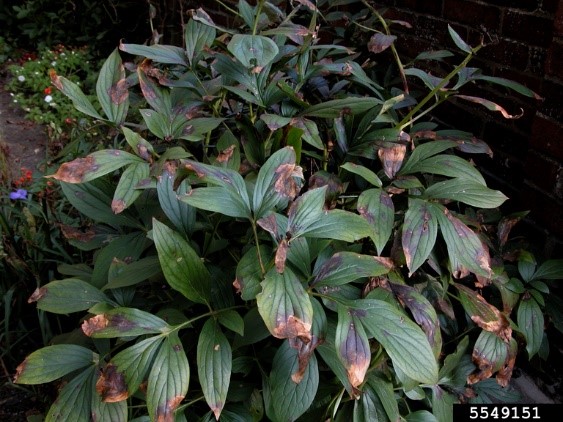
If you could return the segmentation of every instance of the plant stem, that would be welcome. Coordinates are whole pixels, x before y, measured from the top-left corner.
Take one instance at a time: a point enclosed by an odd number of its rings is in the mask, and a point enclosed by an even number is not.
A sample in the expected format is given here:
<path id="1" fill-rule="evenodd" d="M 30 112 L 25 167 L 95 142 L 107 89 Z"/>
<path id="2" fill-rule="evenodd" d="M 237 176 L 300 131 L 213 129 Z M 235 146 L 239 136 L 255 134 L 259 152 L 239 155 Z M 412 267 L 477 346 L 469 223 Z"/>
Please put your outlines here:
<path id="1" fill-rule="evenodd" d="M 257 250 L 257 254 L 261 271 L 263 277 L 266 273 L 261 254 L 259 240 L 255 221 L 251 219 L 251 223 L 255 240 Z"/>
<path id="2" fill-rule="evenodd" d="M 261 13 L 264 3 L 265 0 L 259 0 L 256 11 L 256 14 L 252 31 L 252 35 L 256 35 L 258 24 Z"/>

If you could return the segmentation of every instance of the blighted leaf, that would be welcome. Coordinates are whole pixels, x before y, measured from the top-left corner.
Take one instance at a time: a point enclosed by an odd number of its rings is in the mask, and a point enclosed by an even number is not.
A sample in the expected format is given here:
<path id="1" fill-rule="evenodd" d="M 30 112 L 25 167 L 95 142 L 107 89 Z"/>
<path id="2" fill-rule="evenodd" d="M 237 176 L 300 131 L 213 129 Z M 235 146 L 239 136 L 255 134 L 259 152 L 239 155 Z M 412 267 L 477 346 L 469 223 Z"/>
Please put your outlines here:
<path id="1" fill-rule="evenodd" d="M 188 362 L 184 349 L 180 340 L 179 340 L 177 332 L 171 332 L 165 339 L 156 356 L 148 378 L 147 393 L 146 392 L 148 410 L 151 420 L 161 422 L 175 422 L 175 412 L 188 391 L 188 387 L 190 374 Z"/>
<path id="2" fill-rule="evenodd" d="M 45 418 L 45 422 L 68 421 L 86 422 L 91 420 L 92 396 L 94 392 L 94 378 L 96 373 L 96 369 L 94 365 L 80 373 L 66 384 L 59 393 L 57 398 L 50 408 Z"/>
<path id="3" fill-rule="evenodd" d="M 517 321 L 519 329 L 523 333 L 526 340 L 526 349 L 530 360 L 540 349 L 544 331 L 544 317 L 541 309 L 537 302 L 529 294 L 525 294 L 519 304 L 517 315 Z"/>
<path id="4" fill-rule="evenodd" d="M 289 421 L 294 421 L 306 411 L 310 407 L 317 392 L 319 381 L 319 375 L 317 361 L 313 353 L 299 383 L 294 382 L 291 375 L 297 372 L 299 365 L 297 351 L 293 348 L 291 348 L 288 342 L 284 342 L 278 350 L 273 360 L 272 369 L 269 380 L 269 384 L 271 388 L 271 411 L 274 414 L 268 414 L 270 420 Z"/>
<path id="5" fill-rule="evenodd" d="M 79 279 L 70 278 L 63 280 L 55 280 L 42 287 L 36 289 L 32 296 L 28 299 L 28 303 L 37 302 L 37 308 L 50 312 L 60 314 L 64 314 L 86 310 L 98 303 L 111 303 L 112 301 L 103 293 L 95 287 L 88 283 Z"/>
<path id="6" fill-rule="evenodd" d="M 314 272 L 315 278 L 311 284 L 316 287 L 325 286 L 336 286 L 348 283 L 364 277 L 373 277 L 385 274 L 392 270 L 394 266 L 392 260 L 388 258 L 360 254 L 344 251 L 335 254 L 321 265 L 316 267 Z"/>
<path id="7" fill-rule="evenodd" d="M 186 297 L 191 300 L 198 303 L 208 303 L 210 300 L 211 289 L 210 280 L 210 274 L 198 255 L 183 237 L 157 220 L 153 218 L 153 236 L 161 266 L 166 279 L 170 286 L 181 293 Z"/>
<path id="8" fill-rule="evenodd" d="M 115 308 L 107 312 L 94 316 L 84 321 L 82 325 L 82 330 L 86 336 L 97 338 L 108 338 L 134 336 L 149 334 L 160 334 L 168 331 L 170 327 L 165 321 L 150 313 L 133 308 Z"/>
<path id="9" fill-rule="evenodd" d="M 375 33 L 370 39 L 367 46 L 369 51 L 373 53 L 380 53 L 385 50 L 393 44 L 397 38 L 396 36 L 388 35 L 381 33 Z"/>
<path id="10" fill-rule="evenodd" d="M 115 49 L 104 63 L 101 69 L 97 80 L 96 89 L 98 100 L 102 108 L 108 119 L 118 126 L 122 124 L 126 116 L 129 107 L 128 90 L 128 86 L 125 77 L 125 70 L 117 49 Z"/>
<path id="11" fill-rule="evenodd" d="M 406 153 L 406 145 L 397 144 L 392 147 L 388 148 L 380 148 L 378 151 L 378 155 L 383 166 L 384 171 L 388 178 L 393 179 L 399 170 L 401 166 Z"/>
<path id="12" fill-rule="evenodd" d="M 359 213 L 370 225 L 370 235 L 376 247 L 378 254 L 381 254 L 387 244 L 393 230 L 395 213 L 395 209 L 394 204 L 390 196 L 386 192 L 381 189 L 369 189 L 363 191 L 358 198 L 357 209 Z"/>
<path id="13" fill-rule="evenodd" d="M 126 127 L 122 127 L 123 133 L 127 142 L 136 153 L 140 157 L 145 161 L 152 162 L 152 154 L 154 153 L 154 149 L 152 145 L 139 134 L 133 131 Z"/>
<path id="14" fill-rule="evenodd" d="M 503 386 L 507 385 L 511 375 L 516 355 L 517 345 L 514 339 L 509 342 L 504 342 L 493 334 L 486 331 L 482 331 L 475 344 L 472 356 L 473 361 L 478 368 L 479 372 L 470 375 L 467 380 L 470 385 L 480 381 L 491 377 L 494 373 L 498 371 L 497 381 Z"/>
<path id="15" fill-rule="evenodd" d="M 113 364 L 109 364 L 104 368 L 103 368 L 96 383 L 96 392 L 100 395 L 103 402 L 110 403 L 120 402 L 128 398 L 127 386 L 125 382 L 125 377 L 117 369 Z"/>
<path id="16" fill-rule="evenodd" d="M 275 338 L 300 338 L 304 341 L 310 341 L 312 324 L 313 310 L 309 296 L 300 281 L 290 269 L 286 268 L 283 274 L 271 270 L 262 281 L 262 292 L 256 296 L 258 309 L 267 327 Z"/>
<path id="17" fill-rule="evenodd" d="M 335 341 L 335 347 L 339 358 L 347 372 L 348 379 L 356 396 L 359 396 L 358 388 L 363 382 L 371 360 L 371 353 L 368 339 L 363 326 L 356 318 L 353 310 L 343 306 L 338 306 L 338 323 L 336 328 Z"/>
<path id="18" fill-rule="evenodd" d="M 149 173 L 150 171 L 149 164 L 145 162 L 140 162 L 128 166 L 123 173 L 119 181 L 115 191 L 111 206 L 114 213 L 118 214 L 122 212 L 131 205 L 141 195 L 142 190 L 137 188 L 142 181 L 149 178 Z"/>
<path id="19" fill-rule="evenodd" d="M 45 177 L 51 178 L 68 183 L 82 183 L 90 181 L 112 172 L 128 164 L 143 163 L 144 161 L 140 158 L 124 151 L 108 149 L 95 152 L 84 158 L 79 158 L 61 165 L 56 173 Z"/>
<path id="20" fill-rule="evenodd" d="M 436 241 L 438 229 L 438 222 L 435 216 L 429 210 L 426 202 L 416 199 L 411 199 L 404 220 L 401 239 L 403 250 L 410 276 L 427 260 L 434 247 Z"/>
<path id="21" fill-rule="evenodd" d="M 298 129 L 302 130 L 302 137 L 305 142 L 314 147 L 321 150 L 325 147 L 319 133 L 318 125 L 313 120 L 307 119 L 303 117 L 294 117 L 291 121 L 291 126 Z"/>
<path id="22" fill-rule="evenodd" d="M 279 51 L 278 47 L 274 41 L 264 36 L 258 35 L 235 34 L 227 46 L 228 50 L 246 67 L 257 67 L 262 68 L 273 62 Z"/>
<path id="23" fill-rule="evenodd" d="M 512 336 L 512 329 L 506 316 L 500 312 L 497 308 L 487 302 L 481 295 L 469 288 L 456 282 L 454 286 L 458 289 L 460 300 L 465 310 L 474 322 L 483 329 L 496 335 L 504 342 L 508 343 Z"/>
<path id="24" fill-rule="evenodd" d="M 509 119 L 517 119 L 523 116 L 524 113 L 522 107 L 520 110 L 520 114 L 514 115 L 509 114 L 505 109 L 498 104 L 486 99 L 478 97 L 456 94 L 458 95 L 453 95 L 458 98 L 485 106 L 489 110 L 499 112 L 503 115 L 504 118 Z"/>
<path id="25" fill-rule="evenodd" d="M 204 325 L 200 333 L 197 348 L 197 360 L 199 379 L 207 403 L 218 421 L 225 403 L 230 382 L 232 363 L 232 353 L 229 341 L 222 332 L 218 324 L 213 319 L 209 319 Z"/>
<path id="26" fill-rule="evenodd" d="M 260 116 L 260 119 L 264 121 L 268 127 L 269 131 L 275 131 L 289 124 L 293 120 L 289 117 L 284 117 L 279 115 L 273 114 L 269 114 L 265 113 Z"/>
<path id="27" fill-rule="evenodd" d="M 438 366 L 431 347 L 423 331 L 403 313 L 387 302 L 375 299 L 363 299 L 346 302 L 348 305 L 370 334 L 384 347 L 394 364 L 409 377 L 417 381 L 429 384 L 435 384 L 438 380 Z"/>
<path id="28" fill-rule="evenodd" d="M 18 384 L 41 384 L 53 381 L 71 372 L 89 365 L 93 365 L 98 360 L 98 355 L 85 347 L 71 344 L 62 344 L 58 345 L 48 346 L 40 349 L 27 356 L 23 362 L 17 367 L 14 382 Z"/>

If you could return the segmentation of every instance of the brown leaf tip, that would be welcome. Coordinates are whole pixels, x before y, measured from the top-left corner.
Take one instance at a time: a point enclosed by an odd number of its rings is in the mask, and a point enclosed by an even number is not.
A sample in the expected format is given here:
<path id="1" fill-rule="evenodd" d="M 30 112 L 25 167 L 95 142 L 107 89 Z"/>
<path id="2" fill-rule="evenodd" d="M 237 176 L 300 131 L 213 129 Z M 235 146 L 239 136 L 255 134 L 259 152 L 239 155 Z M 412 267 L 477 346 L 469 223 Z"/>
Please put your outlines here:
<path id="1" fill-rule="evenodd" d="M 40 287 L 42 288 L 37 288 L 29 298 L 27 302 L 30 303 L 36 302 L 42 298 L 47 294 L 47 289 L 44 287 Z"/>
<path id="2" fill-rule="evenodd" d="M 174 412 L 179 405 L 182 401 L 184 397 L 183 395 L 179 396 L 176 396 L 167 401 L 164 405 L 158 406 L 156 413 L 156 422 L 174 422 L 175 418 Z"/>
<path id="3" fill-rule="evenodd" d="M 17 383 L 19 378 L 23 372 L 24 372 L 28 362 L 27 358 L 21 363 L 20 363 L 16 369 L 16 374 L 14 375 L 13 382 L 16 383 Z"/>
<path id="4" fill-rule="evenodd" d="M 96 383 L 96 390 L 101 397 L 103 402 L 110 403 L 119 402 L 128 398 L 128 393 L 125 381 L 124 375 L 118 371 L 114 364 L 108 364 L 104 370 L 101 373 Z"/>
<path id="5" fill-rule="evenodd" d="M 55 174 L 46 176 L 48 178 L 53 178 L 60 181 L 70 183 L 82 183 L 86 175 L 89 173 L 95 172 L 99 167 L 96 162 L 93 156 L 88 156 L 84 158 L 79 158 L 67 163 L 61 165 Z"/>
<path id="6" fill-rule="evenodd" d="M 81 328 L 85 335 L 89 337 L 93 334 L 104 329 L 109 325 L 109 321 L 104 314 L 100 314 L 93 317 L 89 319 L 84 321 Z"/>

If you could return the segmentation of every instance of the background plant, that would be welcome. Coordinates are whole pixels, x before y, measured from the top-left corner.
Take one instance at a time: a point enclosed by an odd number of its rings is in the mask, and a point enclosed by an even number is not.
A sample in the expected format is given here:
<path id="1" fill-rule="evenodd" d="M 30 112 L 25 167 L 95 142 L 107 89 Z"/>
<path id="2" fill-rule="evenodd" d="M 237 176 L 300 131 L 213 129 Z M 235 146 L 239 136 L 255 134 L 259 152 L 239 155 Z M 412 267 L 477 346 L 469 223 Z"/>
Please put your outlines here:
<path id="1" fill-rule="evenodd" d="M 525 252 L 517 251 L 520 285 L 503 265 L 511 224 L 498 222 L 498 236 L 487 235 L 485 216 L 507 199 L 502 193 L 488 188 L 480 172 L 461 154 L 490 153 L 488 147 L 470 134 L 423 122 L 434 108 L 451 98 L 477 103 L 514 118 L 498 104 L 459 92 L 470 82 L 496 83 L 533 98 L 534 92 L 504 79 L 490 77 L 467 65 L 482 46 L 471 47 L 450 27 L 450 35 L 463 56 L 441 79 L 414 65 L 423 60 L 440 60 L 453 56 L 448 52 L 424 52 L 408 67 L 395 55 L 389 24 L 371 7 L 346 17 L 370 38 L 369 51 L 355 50 L 341 39 L 347 31 L 333 32 L 313 5 L 300 5 L 288 14 L 265 0 L 254 6 L 238 2 L 238 26 L 221 28 L 201 8 L 193 12 L 185 28 L 185 46 L 121 44 L 120 50 L 140 57 L 130 75 L 117 50 L 105 61 L 96 84 L 98 108 L 71 80 L 53 73 L 51 82 L 71 99 L 78 110 L 121 131 L 113 146 L 62 165 L 52 177 L 58 180 L 69 202 L 95 224 L 66 232 L 78 249 L 96 251 L 91 261 L 59 267 L 62 278 L 39 287 L 30 299 L 42 310 L 58 314 L 88 311 L 80 330 L 29 356 L 18 368 L 16 382 L 32 384 L 68 379 L 46 418 L 124 420 L 139 416 L 153 420 L 241 418 L 247 420 L 345 419 L 370 420 L 375 413 L 381 420 L 451 420 L 451 405 L 457 401 L 487 401 L 504 398 L 518 350 L 517 340 L 524 342 L 530 358 L 540 351 L 543 337 L 541 292 L 545 293 L 549 280 L 561 278 L 561 261 L 551 261 L 535 267 Z M 389 70 L 374 66 L 371 55 L 390 49 L 396 59 Z M 410 77 L 427 87 L 425 92 L 410 90 Z M 136 93 L 143 98 L 138 110 L 129 110 Z"/>

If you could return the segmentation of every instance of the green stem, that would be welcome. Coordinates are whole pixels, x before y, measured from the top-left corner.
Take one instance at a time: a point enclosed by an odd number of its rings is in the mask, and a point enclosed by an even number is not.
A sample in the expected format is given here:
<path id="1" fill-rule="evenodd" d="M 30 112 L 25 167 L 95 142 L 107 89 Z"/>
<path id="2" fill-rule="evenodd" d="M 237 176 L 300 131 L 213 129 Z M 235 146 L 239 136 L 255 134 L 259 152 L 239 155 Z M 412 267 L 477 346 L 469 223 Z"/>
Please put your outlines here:
<path id="1" fill-rule="evenodd" d="M 175 331 L 178 331 L 193 324 L 196 321 L 210 316 L 214 316 L 223 312 L 235 309 L 241 308 L 245 308 L 245 306 L 241 305 L 231 307 L 222 309 L 216 311 L 210 310 L 210 311 L 193 318 L 178 325 L 171 328 L 171 330 L 161 334 L 162 336 L 166 336 Z"/>
<path id="2" fill-rule="evenodd" d="M 412 123 L 413 116 L 421 110 L 444 86 L 465 67 L 473 57 L 480 49 L 483 45 L 479 45 L 472 50 L 461 63 L 457 66 L 431 91 L 409 112 L 397 126 L 398 129 L 402 129 Z"/>
<path id="3" fill-rule="evenodd" d="M 225 4 L 221 1 L 219 0 L 215 0 L 215 2 L 219 4 L 232 14 L 236 16 L 240 16 L 240 15 L 236 10 L 231 8 Z"/>
<path id="4" fill-rule="evenodd" d="M 256 11 L 256 14 L 252 31 L 252 35 L 256 35 L 258 24 L 261 13 L 264 3 L 265 0 L 260 0 L 258 3 Z"/>
<path id="5" fill-rule="evenodd" d="M 257 250 L 257 254 L 262 275 L 262 278 L 266 273 L 265 268 L 263 263 L 263 259 L 261 255 L 260 247 L 257 229 L 256 224 L 253 219 L 252 221 L 251 219 L 251 223 L 255 240 Z"/>

